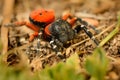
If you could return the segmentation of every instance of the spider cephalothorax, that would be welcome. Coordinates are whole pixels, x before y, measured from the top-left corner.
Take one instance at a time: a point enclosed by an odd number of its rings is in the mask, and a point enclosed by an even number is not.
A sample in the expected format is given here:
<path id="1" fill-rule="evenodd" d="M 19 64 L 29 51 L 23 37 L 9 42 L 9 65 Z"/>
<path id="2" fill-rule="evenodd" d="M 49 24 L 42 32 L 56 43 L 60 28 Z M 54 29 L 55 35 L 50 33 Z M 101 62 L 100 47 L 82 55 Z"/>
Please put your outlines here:
<path id="1" fill-rule="evenodd" d="M 75 34 L 75 31 L 70 27 L 72 27 L 67 21 L 60 19 L 59 19 L 55 21 L 50 25 L 49 29 L 51 33 L 52 36 L 54 36 L 54 38 L 58 39 L 60 42 L 65 43 L 70 40 L 74 38 Z"/>

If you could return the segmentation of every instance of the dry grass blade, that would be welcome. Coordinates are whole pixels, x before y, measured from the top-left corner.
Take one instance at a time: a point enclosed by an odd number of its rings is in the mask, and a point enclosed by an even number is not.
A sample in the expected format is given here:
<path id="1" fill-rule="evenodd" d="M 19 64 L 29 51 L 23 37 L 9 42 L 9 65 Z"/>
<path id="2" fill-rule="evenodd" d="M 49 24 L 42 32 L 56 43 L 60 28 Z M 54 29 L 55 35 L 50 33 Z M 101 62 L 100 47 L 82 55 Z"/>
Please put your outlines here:
<path id="1" fill-rule="evenodd" d="M 113 60 L 111 61 L 118 63 L 116 64 L 120 64 L 120 63 L 116 58 L 109 56 L 106 57 L 111 60 Z"/>

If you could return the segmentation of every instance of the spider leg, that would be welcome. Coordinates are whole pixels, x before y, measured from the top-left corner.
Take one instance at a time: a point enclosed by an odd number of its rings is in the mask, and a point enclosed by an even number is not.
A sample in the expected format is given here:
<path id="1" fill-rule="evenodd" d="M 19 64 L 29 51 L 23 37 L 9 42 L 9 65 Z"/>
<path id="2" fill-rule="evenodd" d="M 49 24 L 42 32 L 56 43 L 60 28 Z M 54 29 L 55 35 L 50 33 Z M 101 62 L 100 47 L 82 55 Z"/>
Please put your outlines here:
<path id="1" fill-rule="evenodd" d="M 95 38 L 91 32 L 89 31 L 85 25 L 81 25 L 81 29 L 85 30 L 84 31 L 89 37 L 96 45 L 99 45 L 99 43 Z"/>
<path id="2" fill-rule="evenodd" d="M 37 35 L 38 37 L 38 32 L 34 32 L 31 36 L 30 34 L 29 41 L 30 42 L 32 42 Z"/>
<path id="3" fill-rule="evenodd" d="M 78 25 L 77 27 L 76 25 L 75 31 L 77 34 L 80 30 L 84 30 L 84 31 L 93 42 L 97 45 L 100 43 L 96 40 L 98 39 L 95 39 L 95 38 L 91 32 L 90 33 L 89 29 L 87 29 L 86 25 Z"/>
<path id="4" fill-rule="evenodd" d="M 91 25 L 88 26 L 92 29 L 98 34 L 100 33 L 100 30 L 96 29 L 95 26 Z"/>
<path id="5" fill-rule="evenodd" d="M 37 52 L 38 53 L 39 53 L 41 48 L 41 43 L 40 43 L 42 38 L 43 32 L 43 30 L 41 29 L 38 34 L 37 41 L 37 50 L 36 48 Z"/>
<path id="6" fill-rule="evenodd" d="M 17 21 L 13 23 L 8 23 L 3 26 L 7 27 L 11 27 L 9 26 L 14 27 L 19 27 L 25 25 L 29 28 L 36 32 L 39 32 L 40 28 L 31 23 L 26 21 L 23 21 L 19 22 Z"/>
<path id="7" fill-rule="evenodd" d="M 51 40 L 50 43 L 51 48 L 57 52 L 58 52 L 58 49 L 56 43 L 55 45 L 55 40 Z"/>
<path id="8" fill-rule="evenodd" d="M 51 42 L 50 40 L 50 45 L 53 50 L 57 53 L 61 52 L 60 51 L 60 47 L 61 49 L 63 47 L 63 43 L 59 41 L 59 40 L 54 38 L 53 36 Z"/>
<path id="9" fill-rule="evenodd" d="M 98 34 L 101 32 L 95 28 L 95 26 L 90 24 L 89 26 L 88 22 L 85 21 L 80 18 L 77 18 L 77 22 L 78 21 L 82 24 L 91 28 L 92 29 Z"/>
<path id="10" fill-rule="evenodd" d="M 60 48 L 64 47 L 63 46 L 63 43 L 61 42 L 57 39 L 53 38 L 50 42 L 51 47 L 56 53 L 56 55 L 62 59 L 63 58 L 65 58 L 65 55 L 64 57 L 60 50 Z"/>

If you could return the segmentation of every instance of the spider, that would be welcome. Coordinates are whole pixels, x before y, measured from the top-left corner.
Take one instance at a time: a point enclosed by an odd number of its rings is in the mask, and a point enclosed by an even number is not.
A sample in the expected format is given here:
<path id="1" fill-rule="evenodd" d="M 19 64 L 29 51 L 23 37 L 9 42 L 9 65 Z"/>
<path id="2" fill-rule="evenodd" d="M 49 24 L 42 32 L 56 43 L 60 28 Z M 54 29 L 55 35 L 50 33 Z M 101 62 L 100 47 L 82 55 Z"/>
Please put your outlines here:
<path id="1" fill-rule="evenodd" d="M 69 13 L 65 15 L 59 19 L 55 20 L 55 14 L 53 10 L 52 10 L 38 9 L 40 10 L 35 10 L 31 12 L 29 16 L 29 20 L 30 22 L 23 21 L 19 22 L 15 22 L 7 25 L 8 26 L 20 26 L 25 25 L 35 31 L 31 36 L 30 35 L 29 41 L 31 41 L 36 37 L 38 37 L 38 47 L 40 47 L 40 39 L 44 39 L 48 41 L 49 41 L 50 44 L 52 49 L 57 52 L 59 52 L 60 48 L 65 46 L 64 45 L 64 44 L 73 39 L 74 39 L 75 35 L 81 31 L 82 30 L 86 33 L 91 40 L 97 45 L 99 44 L 98 42 L 93 35 L 88 29 L 87 27 L 90 26 L 95 30 L 97 30 L 92 26 L 90 25 L 85 21 L 78 17 L 73 16 Z"/>

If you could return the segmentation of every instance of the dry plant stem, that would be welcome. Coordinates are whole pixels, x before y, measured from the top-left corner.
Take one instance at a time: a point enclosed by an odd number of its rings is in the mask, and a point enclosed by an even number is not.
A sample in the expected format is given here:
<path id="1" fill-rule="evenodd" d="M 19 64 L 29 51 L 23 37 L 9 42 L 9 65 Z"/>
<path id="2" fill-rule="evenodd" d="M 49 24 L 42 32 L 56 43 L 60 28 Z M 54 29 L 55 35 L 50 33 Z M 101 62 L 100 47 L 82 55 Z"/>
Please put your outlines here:
<path id="1" fill-rule="evenodd" d="M 102 34 L 108 31 L 112 31 L 110 30 L 114 27 L 112 26 L 115 26 L 116 23 L 113 23 L 113 24 L 109 26 L 96 36 L 98 37 L 102 35 Z"/>
<path id="2" fill-rule="evenodd" d="M 34 43 L 32 42 L 27 44 L 26 44 L 22 46 L 14 48 L 8 51 L 11 52 L 15 50 L 22 49 L 26 49 L 26 47 L 28 47 Z"/>
<path id="3" fill-rule="evenodd" d="M 94 37 L 98 37 L 105 33 L 107 31 L 111 30 L 111 27 L 112 29 L 115 24 L 113 24 L 111 25 L 103 31 Z M 82 41 L 72 45 L 72 46 L 69 47 L 74 47 L 78 46 L 83 43 L 87 41 L 88 40 L 90 39 L 88 38 L 84 40 L 82 40 Z"/>
<path id="4" fill-rule="evenodd" d="M 120 63 L 116 58 L 109 56 L 107 56 L 107 58 L 118 64 L 120 64 Z"/>
<path id="5" fill-rule="evenodd" d="M 7 52 L 8 48 L 8 28 L 4 27 L 4 24 L 11 22 L 10 21 L 13 10 L 15 0 L 4 0 L 3 14 L 3 19 L 4 17 L 1 29 L 1 40 L 3 44 L 3 47 L 2 54 L 5 54 Z"/>
<path id="6" fill-rule="evenodd" d="M 22 33 L 20 34 L 16 34 L 11 36 L 10 34 L 9 38 L 14 37 L 18 37 L 26 35 L 26 33 Z"/>
<path id="7" fill-rule="evenodd" d="M 74 14 L 78 17 L 86 17 L 84 18 L 88 17 L 86 18 L 92 18 L 100 20 L 105 20 L 114 19 L 114 17 L 108 17 L 98 16 L 93 14 L 85 13 L 78 12 Z"/>
<path id="8" fill-rule="evenodd" d="M 102 41 L 99 45 L 99 47 L 101 47 L 107 42 L 115 35 L 119 32 L 120 28 L 120 15 L 118 21 L 118 22 L 115 29 L 104 39 Z"/>
<path id="9" fill-rule="evenodd" d="M 41 61 L 44 60 L 45 60 L 51 57 L 57 55 L 54 53 L 52 53 L 50 54 L 45 57 L 40 59 Z"/>

